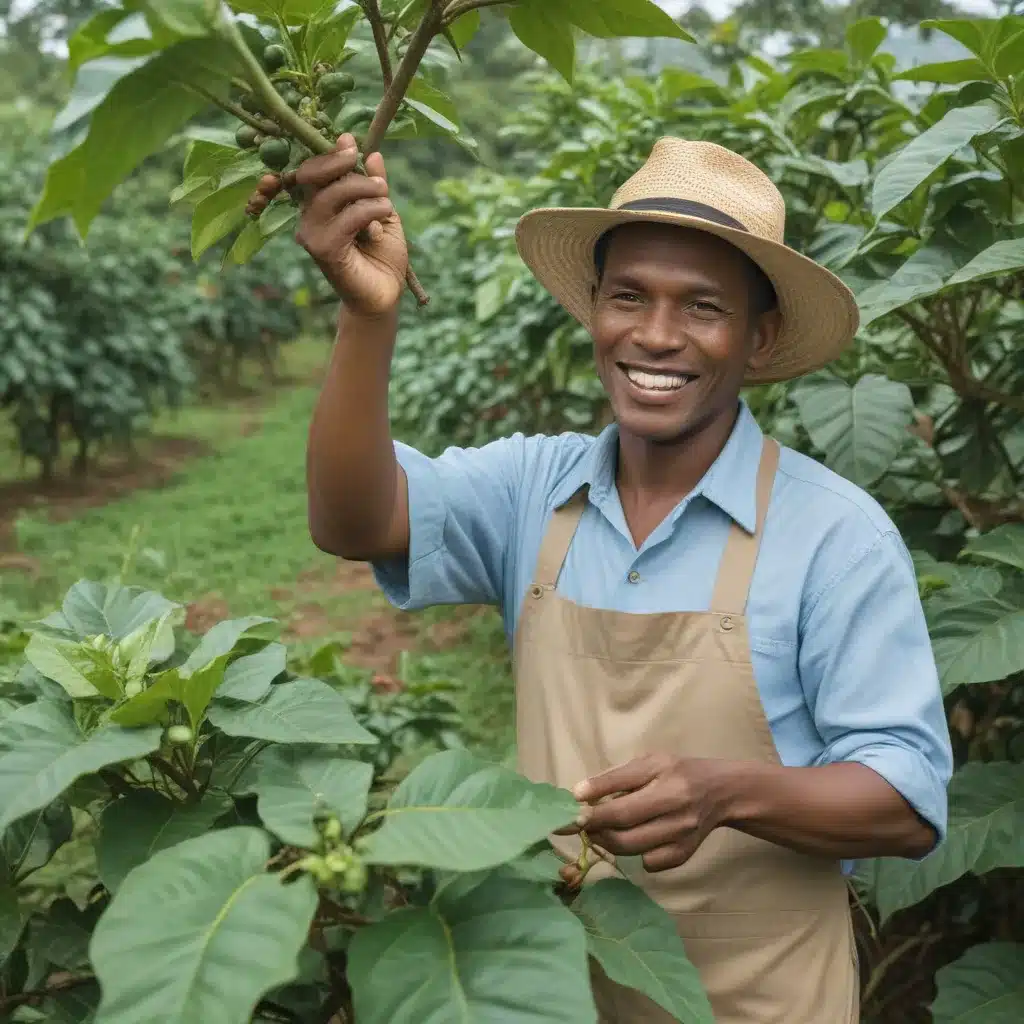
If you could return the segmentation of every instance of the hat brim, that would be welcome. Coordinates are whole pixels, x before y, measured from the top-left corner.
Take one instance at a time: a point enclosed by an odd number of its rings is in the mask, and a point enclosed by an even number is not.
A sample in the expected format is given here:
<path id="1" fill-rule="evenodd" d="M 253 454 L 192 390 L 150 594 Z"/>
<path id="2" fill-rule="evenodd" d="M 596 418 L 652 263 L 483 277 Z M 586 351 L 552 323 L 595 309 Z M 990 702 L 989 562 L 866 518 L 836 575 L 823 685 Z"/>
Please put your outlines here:
<path id="1" fill-rule="evenodd" d="M 859 310 L 851 290 L 832 272 L 785 245 L 695 216 L 659 212 L 621 211 L 596 208 L 541 208 L 525 213 L 516 226 L 516 242 L 521 257 L 535 277 L 564 308 L 589 331 L 595 281 L 594 246 L 604 232 L 620 224 L 647 221 L 697 229 L 722 238 L 744 251 L 767 275 L 777 292 L 782 325 L 768 362 L 745 377 L 745 385 L 764 384 L 793 379 L 822 368 L 840 355 L 851 343 L 859 326 Z"/>

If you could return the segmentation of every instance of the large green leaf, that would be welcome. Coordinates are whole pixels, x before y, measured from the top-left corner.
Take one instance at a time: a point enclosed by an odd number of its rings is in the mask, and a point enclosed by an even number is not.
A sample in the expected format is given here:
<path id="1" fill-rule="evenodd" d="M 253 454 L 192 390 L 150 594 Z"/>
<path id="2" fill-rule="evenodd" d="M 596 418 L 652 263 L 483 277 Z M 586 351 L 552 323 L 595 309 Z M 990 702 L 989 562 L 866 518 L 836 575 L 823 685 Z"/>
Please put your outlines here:
<path id="1" fill-rule="evenodd" d="M 567 82 L 572 83 L 575 69 L 575 43 L 572 25 L 556 11 L 552 10 L 547 0 L 523 0 L 508 11 L 509 25 L 521 43 L 548 62 Z"/>
<path id="2" fill-rule="evenodd" d="M 268 642 L 277 638 L 280 633 L 280 624 L 274 619 L 261 616 L 248 616 L 239 619 L 225 620 L 217 623 L 207 631 L 184 663 L 183 668 L 186 672 L 190 672 L 226 654 L 233 652 L 242 641 Z"/>
<path id="3" fill-rule="evenodd" d="M 897 80 L 943 84 L 961 84 L 972 81 L 987 80 L 990 76 L 983 63 L 975 58 L 919 65 L 893 76 Z"/>
<path id="4" fill-rule="evenodd" d="M 583 888 L 572 907 L 583 921 L 587 934 L 588 949 L 612 981 L 643 993 L 678 1020 L 691 1024 L 715 1024 L 712 1009 L 696 969 L 689 960 L 672 919 L 639 887 L 622 878 L 606 878 Z"/>
<path id="5" fill-rule="evenodd" d="M 97 865 L 100 878 L 109 891 L 116 892 L 129 872 L 158 852 L 186 840 L 206 834 L 213 827 L 214 822 L 233 807 L 233 801 L 225 794 L 214 791 L 206 793 L 200 803 L 183 805 L 176 803 L 153 791 L 134 791 L 127 796 L 111 803 L 104 809 L 100 821 L 100 833 L 96 847 Z"/>
<path id="6" fill-rule="evenodd" d="M 934 1024 L 1017 1024 L 1024 1019 L 1024 944 L 990 942 L 973 946 L 957 960 L 939 969 L 936 975 L 937 997 L 930 1007 Z"/>
<path id="7" fill-rule="evenodd" d="M 66 801 L 59 800 L 34 813 L 21 818 L 9 826 L 0 835 L 0 880 L 15 880 L 23 878 L 48 863 L 56 851 L 72 837 L 74 822 L 70 807 Z"/>
<path id="8" fill-rule="evenodd" d="M 18 893 L 14 887 L 0 879 L 0 968 L 2 968 L 7 958 L 18 944 L 29 915 L 28 907 L 22 905 Z"/>
<path id="9" fill-rule="evenodd" d="M 918 861 L 895 858 L 880 858 L 867 865 L 866 878 L 883 923 L 896 911 L 918 903 L 933 891 L 969 873 L 979 874 L 999 868 L 1024 867 L 1024 767 L 1018 764 L 969 762 L 953 775 L 949 788 L 949 824 L 947 839 L 927 857 Z"/>
<path id="10" fill-rule="evenodd" d="M 225 669 L 223 681 L 217 692 L 219 696 L 241 701 L 256 702 L 265 697 L 274 680 L 284 672 L 286 667 L 287 649 L 282 643 L 272 643 L 256 653 L 238 658 Z"/>
<path id="11" fill-rule="evenodd" d="M 880 19 L 876 17 L 860 18 L 846 28 L 846 40 L 855 59 L 864 63 L 868 62 L 885 39 L 887 34 L 887 29 Z"/>
<path id="12" fill-rule="evenodd" d="M 695 38 L 684 29 L 666 12 L 651 0 L 546 0 L 548 7 L 560 13 L 564 19 L 591 36 L 602 38 L 643 37 L 668 37 L 693 42 Z"/>
<path id="13" fill-rule="evenodd" d="M 109 195 L 142 161 L 162 147 L 174 133 L 209 104 L 206 99 L 179 83 L 197 84 L 211 94 L 227 96 L 232 75 L 238 73 L 235 57 L 227 44 L 216 39 L 194 39 L 175 44 L 119 80 L 93 111 L 86 139 L 49 167 L 43 193 L 30 218 L 30 228 L 64 215 L 70 215 L 83 238 Z"/>
<path id="14" fill-rule="evenodd" d="M 895 310 L 935 294 L 942 290 L 948 279 L 957 269 L 956 263 L 946 250 L 936 247 L 923 247 L 910 256 L 888 279 L 872 284 L 857 294 L 857 300 L 861 315 L 861 325 L 865 326 Z"/>
<path id="15" fill-rule="evenodd" d="M 301 847 L 311 848 L 319 837 L 313 823 L 314 813 L 319 810 L 337 813 L 347 834 L 351 833 L 365 817 L 373 774 L 373 766 L 366 762 L 343 759 L 332 753 L 294 748 L 269 748 L 257 759 L 255 789 L 258 795 L 258 813 L 265 826 L 284 842 Z"/>
<path id="16" fill-rule="evenodd" d="M 229 7 L 241 13 L 248 13 L 272 22 L 279 18 L 288 26 L 310 23 L 330 13 L 338 4 L 332 0 L 229 0 Z"/>
<path id="17" fill-rule="evenodd" d="M 122 692 L 108 653 L 98 650 L 78 641 L 59 639 L 35 632 L 31 637 L 25 651 L 26 660 L 43 676 L 56 682 L 73 698 L 93 698 L 101 695 L 115 701 Z"/>
<path id="18" fill-rule="evenodd" d="M 228 735 L 241 736 L 287 744 L 377 744 L 377 738 L 358 723 L 346 699 L 328 685 L 316 679 L 299 679 L 274 686 L 266 698 L 258 704 L 230 705 L 214 705 L 209 712 L 209 721 Z"/>
<path id="19" fill-rule="evenodd" d="M 960 556 L 1006 565 L 1024 572 L 1024 524 L 1016 523 L 1009 523 L 998 526 L 986 533 L 970 540 L 962 551 Z"/>
<path id="20" fill-rule="evenodd" d="M 104 58 L 136 58 L 146 56 L 161 48 L 162 44 L 155 39 L 143 12 L 120 9 L 108 9 L 99 11 L 80 26 L 68 40 L 68 71 L 73 74 L 80 71 L 81 65 L 93 61 L 102 62 Z M 75 82 L 72 99 L 81 94 L 82 77 L 80 73 L 75 75 Z M 109 85 L 100 95 L 96 102 L 109 90 Z M 68 118 L 70 112 L 61 115 Z M 74 115 L 75 121 L 82 115 Z"/>
<path id="21" fill-rule="evenodd" d="M 154 619 L 159 619 L 179 607 L 158 593 L 137 587 L 126 587 L 82 579 L 70 588 L 64 598 L 60 612 L 50 616 L 44 622 L 75 632 L 82 639 L 103 634 L 118 640 L 124 639 Z"/>
<path id="22" fill-rule="evenodd" d="M 87 736 L 79 728 L 67 706 L 39 702 L 22 708 L 0 721 L 0 832 L 19 818 L 45 807 L 79 778 L 107 766 L 144 757 L 159 747 L 160 729 L 125 729 L 118 726 L 104 726 Z"/>
<path id="23" fill-rule="evenodd" d="M 384 826 L 366 839 L 365 858 L 374 863 L 416 865 L 454 871 L 477 871 L 509 861 L 555 830 L 573 822 L 580 811 L 578 803 L 567 791 L 545 784 L 535 784 L 510 769 L 481 760 L 461 749 L 432 755 L 415 768 L 395 790 L 384 814 Z"/>
<path id="24" fill-rule="evenodd" d="M 246 203 L 259 179 L 258 173 L 240 181 L 218 189 L 198 202 L 194 210 L 192 221 L 192 256 L 195 261 L 208 249 L 223 239 L 229 234 L 246 224 Z"/>
<path id="25" fill-rule="evenodd" d="M 146 13 L 151 24 L 177 36 L 183 38 L 208 36 L 213 30 L 220 7 L 220 0 L 137 0 L 138 6 Z"/>
<path id="26" fill-rule="evenodd" d="M 1024 239 L 1009 239 L 994 243 L 976 256 L 949 278 L 946 282 L 947 287 L 976 281 L 1013 272 L 1024 267 Z"/>
<path id="27" fill-rule="evenodd" d="M 880 219 L 908 196 L 938 168 L 959 150 L 977 136 L 992 130 L 1005 118 L 1002 111 L 992 103 L 981 103 L 973 106 L 952 109 L 937 123 L 914 138 L 890 161 L 878 172 L 872 192 L 872 212 L 876 219 Z"/>
<path id="28" fill-rule="evenodd" d="M 841 379 L 824 377 L 812 378 L 793 391 L 793 398 L 803 424 L 816 448 L 824 453 L 829 467 L 861 486 L 870 486 L 886 472 L 907 440 L 913 413 L 913 399 L 907 385 L 876 374 L 866 374 L 852 388 Z"/>
<path id="29" fill-rule="evenodd" d="M 463 892 L 457 884 L 442 890 L 431 906 L 399 911 L 354 934 L 349 950 L 349 979 L 353 989 L 355 1017 L 362 1024 L 423 1024 L 428 1021 L 449 1024 L 596 1024 L 597 1016 L 590 985 L 584 933 L 579 921 L 544 887 L 520 880 L 502 879 Z"/>
<path id="30" fill-rule="evenodd" d="M 188 840 L 158 853 L 128 874 L 97 926 L 90 945 L 90 956 L 103 990 L 95 1024 L 195 1024 L 207 1021 L 219 1024 L 247 1024 L 258 1001 L 266 992 L 293 979 L 318 899 L 314 885 L 307 876 L 285 883 L 265 870 L 271 852 L 269 836 L 258 830 L 240 826 Z"/>
<path id="31" fill-rule="evenodd" d="M 933 649 L 944 693 L 949 693 L 958 686 L 998 681 L 1024 669 L 1024 608 L 1012 588 L 1004 588 L 994 594 L 986 587 L 963 586 L 943 591 L 926 605 Z"/>

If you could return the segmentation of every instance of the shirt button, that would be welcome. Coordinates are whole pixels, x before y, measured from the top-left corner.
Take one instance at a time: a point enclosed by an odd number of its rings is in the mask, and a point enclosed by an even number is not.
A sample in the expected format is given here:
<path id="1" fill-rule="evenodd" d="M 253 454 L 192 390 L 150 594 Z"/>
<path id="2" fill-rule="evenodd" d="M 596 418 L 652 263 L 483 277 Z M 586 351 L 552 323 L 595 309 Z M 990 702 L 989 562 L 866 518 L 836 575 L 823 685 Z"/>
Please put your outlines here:
<path id="1" fill-rule="evenodd" d="M 628 574 L 627 578 L 629 582 L 634 584 L 640 581 L 640 573 L 636 570 L 631 570 Z"/>

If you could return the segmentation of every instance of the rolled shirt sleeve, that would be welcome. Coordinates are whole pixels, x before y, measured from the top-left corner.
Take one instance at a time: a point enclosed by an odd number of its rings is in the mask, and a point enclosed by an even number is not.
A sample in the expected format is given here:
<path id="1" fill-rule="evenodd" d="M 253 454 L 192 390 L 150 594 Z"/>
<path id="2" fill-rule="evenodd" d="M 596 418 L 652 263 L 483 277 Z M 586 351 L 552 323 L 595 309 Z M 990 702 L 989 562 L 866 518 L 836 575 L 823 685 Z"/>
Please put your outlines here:
<path id="1" fill-rule="evenodd" d="M 801 625 L 799 669 L 806 698 L 825 748 L 816 763 L 861 762 L 883 776 L 937 832 L 941 843 L 947 831 L 947 786 L 953 770 L 953 758 L 940 684 L 910 556 L 898 534 L 890 530 L 852 556 L 845 569 L 833 577 L 806 612 Z"/>
<path id="2" fill-rule="evenodd" d="M 432 605 L 455 604 L 500 604 L 528 440 L 520 433 L 477 448 L 450 448 L 434 459 L 410 446 L 396 441 L 395 453 L 408 478 L 410 530 L 409 558 L 372 563 L 376 581 L 390 603 L 401 610 L 418 610 Z"/>

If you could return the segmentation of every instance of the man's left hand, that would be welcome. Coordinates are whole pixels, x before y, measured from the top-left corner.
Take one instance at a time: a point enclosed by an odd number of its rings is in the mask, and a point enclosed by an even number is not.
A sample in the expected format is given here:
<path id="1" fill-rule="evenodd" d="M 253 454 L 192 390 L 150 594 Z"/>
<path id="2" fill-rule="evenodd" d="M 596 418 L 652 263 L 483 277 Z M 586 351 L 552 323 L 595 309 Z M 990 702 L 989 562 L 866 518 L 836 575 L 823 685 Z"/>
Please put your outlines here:
<path id="1" fill-rule="evenodd" d="M 580 823 L 595 844 L 615 855 L 640 855 L 647 871 L 658 872 L 680 866 L 690 858 L 710 832 L 721 824 L 716 782 L 721 778 L 724 762 L 710 759 L 674 758 L 664 755 L 651 755 L 636 759 L 583 781 L 572 790 L 581 803 L 594 805 L 584 810 Z"/>

